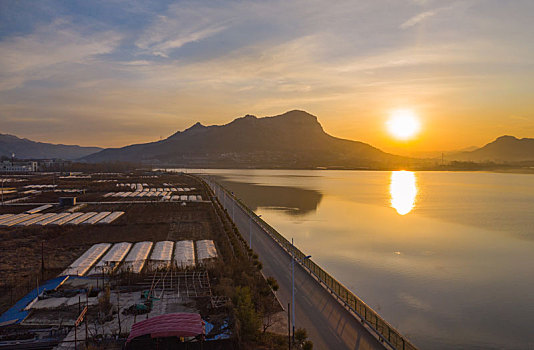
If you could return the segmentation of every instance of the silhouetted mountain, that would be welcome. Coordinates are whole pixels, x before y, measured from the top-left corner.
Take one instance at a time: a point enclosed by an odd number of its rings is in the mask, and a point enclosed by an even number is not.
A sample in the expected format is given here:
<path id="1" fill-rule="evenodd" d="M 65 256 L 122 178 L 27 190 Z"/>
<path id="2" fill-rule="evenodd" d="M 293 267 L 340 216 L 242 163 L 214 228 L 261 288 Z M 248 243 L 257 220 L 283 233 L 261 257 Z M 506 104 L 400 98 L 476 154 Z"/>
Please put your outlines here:
<path id="1" fill-rule="evenodd" d="M 37 142 L 26 139 L 22 139 L 12 135 L 4 134 L 0 134 L 0 156 L 6 156 L 10 157 L 14 153 L 17 158 L 22 159 L 49 159 L 56 158 L 68 160 L 80 158 L 99 151 L 103 148 L 93 147 L 83 147 L 75 145 L 68 145 L 56 144 Z"/>
<path id="2" fill-rule="evenodd" d="M 504 135 L 482 147 L 470 152 L 464 152 L 457 154 L 452 157 L 456 160 L 479 162 L 484 162 L 489 161 L 501 163 L 504 162 L 511 162 L 534 161 L 534 139 L 528 138 L 519 139 L 513 136 Z"/>
<path id="3" fill-rule="evenodd" d="M 204 126 L 200 122 L 161 141 L 112 149 L 107 149 L 83 158 L 90 162 L 113 161 L 142 161 L 146 163 L 196 167 L 285 167 L 290 168 L 323 167 L 344 167 L 353 168 L 362 167 L 377 168 L 390 167 L 406 163 L 408 159 L 386 153 L 365 143 L 337 138 L 326 134 L 316 117 L 303 111 L 294 110 L 277 116 L 260 118 L 250 115 L 239 118 L 225 125 Z"/>

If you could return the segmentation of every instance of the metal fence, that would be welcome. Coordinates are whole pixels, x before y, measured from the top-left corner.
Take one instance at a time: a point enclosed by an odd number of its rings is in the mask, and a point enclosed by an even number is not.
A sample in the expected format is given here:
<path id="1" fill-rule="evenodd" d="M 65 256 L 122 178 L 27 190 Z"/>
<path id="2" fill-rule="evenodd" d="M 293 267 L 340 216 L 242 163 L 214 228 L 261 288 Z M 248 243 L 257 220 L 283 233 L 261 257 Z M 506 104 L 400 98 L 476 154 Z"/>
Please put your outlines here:
<path id="1" fill-rule="evenodd" d="M 264 231 L 268 234 L 284 249 L 291 255 L 292 253 L 299 263 L 303 266 L 320 282 L 332 293 L 341 300 L 346 307 L 360 318 L 361 322 L 367 324 L 377 335 L 382 340 L 395 349 L 410 350 L 417 350 L 417 347 L 386 321 L 375 311 L 347 288 L 310 259 L 304 259 L 307 255 L 302 252 L 276 230 L 258 216 L 236 197 L 219 184 L 209 179 L 210 186 L 217 186 L 224 191 L 225 195 L 231 198 L 240 206 L 242 210 L 248 213 Z"/>

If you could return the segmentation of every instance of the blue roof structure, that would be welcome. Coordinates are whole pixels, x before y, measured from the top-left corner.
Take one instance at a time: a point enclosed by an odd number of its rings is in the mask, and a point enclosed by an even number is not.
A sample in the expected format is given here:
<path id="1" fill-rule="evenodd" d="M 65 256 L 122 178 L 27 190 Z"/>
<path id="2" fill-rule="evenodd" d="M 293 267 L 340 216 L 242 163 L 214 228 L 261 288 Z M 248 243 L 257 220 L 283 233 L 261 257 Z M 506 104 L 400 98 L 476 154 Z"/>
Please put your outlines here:
<path id="1" fill-rule="evenodd" d="M 28 316 L 29 312 L 24 310 L 37 296 L 45 290 L 54 290 L 59 286 L 64 283 L 68 276 L 61 276 L 47 281 L 42 284 L 37 288 L 34 289 L 16 303 L 9 309 L 0 316 L 0 326 L 20 323 L 22 321 Z"/>
<path id="2" fill-rule="evenodd" d="M 208 341 L 212 340 L 229 339 L 231 334 L 231 333 L 228 327 L 228 321 L 226 320 L 224 321 L 219 330 L 219 334 L 213 335 L 215 336 L 209 334 L 215 327 L 213 324 L 205 320 L 203 320 L 205 324 L 206 339 L 204 340 Z"/>

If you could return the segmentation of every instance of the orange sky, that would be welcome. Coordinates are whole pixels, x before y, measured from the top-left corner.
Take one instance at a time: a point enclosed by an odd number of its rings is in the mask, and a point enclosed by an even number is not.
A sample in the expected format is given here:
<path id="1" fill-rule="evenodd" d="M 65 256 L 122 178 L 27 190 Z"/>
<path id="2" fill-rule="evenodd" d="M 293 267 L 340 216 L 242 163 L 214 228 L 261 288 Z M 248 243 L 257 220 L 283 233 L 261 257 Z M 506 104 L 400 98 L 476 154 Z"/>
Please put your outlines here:
<path id="1" fill-rule="evenodd" d="M 301 109 L 317 116 L 327 132 L 335 136 L 367 142 L 386 151 L 399 154 L 450 150 L 482 145 L 505 133 L 519 137 L 534 137 L 534 45 L 532 40 L 534 3 L 530 1 L 446 1 L 419 0 L 392 2 L 384 0 L 336 3 L 333 7 L 325 1 L 250 1 L 246 6 L 238 2 L 181 1 L 176 3 L 158 2 L 134 2 L 128 6 L 115 2 L 79 4 L 51 2 L 35 3 L 14 2 L 0 10 L 0 131 L 40 141 L 109 147 L 157 140 L 200 121 L 204 124 L 223 124 L 246 114 L 260 116 L 277 115 L 289 110 Z M 398 142 L 386 132 L 385 122 L 393 109 L 411 109 L 421 117 L 422 131 L 414 140 Z"/>

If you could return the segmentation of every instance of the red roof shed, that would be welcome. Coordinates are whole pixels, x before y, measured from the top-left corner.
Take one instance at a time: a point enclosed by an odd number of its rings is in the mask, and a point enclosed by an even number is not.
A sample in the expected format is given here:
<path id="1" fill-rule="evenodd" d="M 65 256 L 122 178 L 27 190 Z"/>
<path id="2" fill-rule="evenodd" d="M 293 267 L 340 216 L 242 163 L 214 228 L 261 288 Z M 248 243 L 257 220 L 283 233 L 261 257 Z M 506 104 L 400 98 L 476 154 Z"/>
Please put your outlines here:
<path id="1" fill-rule="evenodd" d="M 199 314 L 191 313 L 174 313 L 170 314 L 166 314 L 150 318 L 133 324 L 127 343 L 137 337 L 150 334 L 151 338 L 172 337 L 194 337 L 198 335 L 204 335 L 205 331 L 204 324 Z"/>

